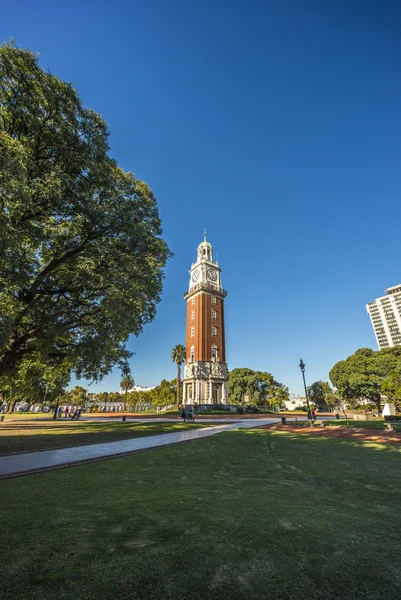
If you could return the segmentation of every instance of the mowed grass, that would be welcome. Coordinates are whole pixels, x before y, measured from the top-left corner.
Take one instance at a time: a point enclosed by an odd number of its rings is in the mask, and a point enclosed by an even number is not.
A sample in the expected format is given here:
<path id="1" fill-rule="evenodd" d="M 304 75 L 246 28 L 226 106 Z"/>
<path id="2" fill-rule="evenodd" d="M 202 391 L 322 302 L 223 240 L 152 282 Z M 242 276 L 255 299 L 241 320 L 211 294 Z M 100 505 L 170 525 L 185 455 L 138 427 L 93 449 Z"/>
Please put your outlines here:
<path id="1" fill-rule="evenodd" d="M 384 419 L 380 418 L 372 421 L 364 421 L 349 419 L 348 420 L 349 427 L 354 428 L 363 428 L 375 430 L 387 430 Z M 326 420 L 325 423 L 328 426 L 336 426 L 347 427 L 347 421 L 344 419 L 338 419 L 333 420 Z M 392 423 L 395 429 L 401 430 L 401 422 L 396 422 L 396 421 Z"/>
<path id="2" fill-rule="evenodd" d="M 239 430 L 219 434 L 206 440 L 102 462 L 0 482 L 0 503 L 4 507 L 0 532 L 3 552 L 0 585 L 2 599 L 85 600 L 132 599 L 151 600 L 334 599 L 387 600 L 401 597 L 400 528 L 401 486 L 400 447 L 262 430 Z"/>
<path id="3" fill-rule="evenodd" d="M 6 422 L 0 423 L 0 456 L 14 453 L 61 448 L 94 443 L 107 442 L 160 434 L 189 429 L 205 427 L 209 424 L 191 423 L 162 423 L 104 422 L 72 421 L 65 419 L 28 423 L 16 423 Z"/>

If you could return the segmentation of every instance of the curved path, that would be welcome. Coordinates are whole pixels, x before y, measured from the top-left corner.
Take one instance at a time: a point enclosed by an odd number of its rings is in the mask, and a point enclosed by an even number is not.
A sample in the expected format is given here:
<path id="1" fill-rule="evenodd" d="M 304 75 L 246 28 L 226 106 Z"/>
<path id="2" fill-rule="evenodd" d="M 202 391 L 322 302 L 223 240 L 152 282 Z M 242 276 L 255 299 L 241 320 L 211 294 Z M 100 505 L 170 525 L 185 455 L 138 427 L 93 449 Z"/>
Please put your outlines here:
<path id="1" fill-rule="evenodd" d="M 218 433 L 235 429 L 257 427 L 278 422 L 278 418 L 258 419 L 234 422 L 228 420 L 222 424 L 220 419 L 216 426 L 202 429 L 182 431 L 120 441 L 92 444 L 59 449 L 40 451 L 0 457 L 0 478 L 5 478 L 28 474 L 39 471 L 71 466 L 84 462 L 95 461 L 111 458 L 139 451 L 147 450 L 209 437 Z"/>

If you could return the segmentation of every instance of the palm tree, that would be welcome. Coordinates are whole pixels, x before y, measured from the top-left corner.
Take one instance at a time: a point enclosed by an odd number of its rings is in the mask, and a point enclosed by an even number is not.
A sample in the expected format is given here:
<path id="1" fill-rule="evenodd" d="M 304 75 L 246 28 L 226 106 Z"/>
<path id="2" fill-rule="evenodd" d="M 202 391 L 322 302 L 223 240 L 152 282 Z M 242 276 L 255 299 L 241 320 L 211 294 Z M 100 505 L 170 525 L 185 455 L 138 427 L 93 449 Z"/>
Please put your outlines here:
<path id="1" fill-rule="evenodd" d="M 177 404 L 177 408 L 179 408 L 180 402 L 181 373 L 181 365 L 185 362 L 186 358 L 186 349 L 184 345 L 178 344 L 173 348 L 171 357 L 172 361 L 177 364 L 177 389 L 176 394 Z"/>
<path id="2" fill-rule="evenodd" d="M 126 412 L 127 396 L 128 390 L 132 388 L 135 384 L 135 383 L 130 373 L 128 372 L 123 378 L 120 383 L 121 387 L 124 391 L 125 392 L 124 399 L 124 412 Z"/>

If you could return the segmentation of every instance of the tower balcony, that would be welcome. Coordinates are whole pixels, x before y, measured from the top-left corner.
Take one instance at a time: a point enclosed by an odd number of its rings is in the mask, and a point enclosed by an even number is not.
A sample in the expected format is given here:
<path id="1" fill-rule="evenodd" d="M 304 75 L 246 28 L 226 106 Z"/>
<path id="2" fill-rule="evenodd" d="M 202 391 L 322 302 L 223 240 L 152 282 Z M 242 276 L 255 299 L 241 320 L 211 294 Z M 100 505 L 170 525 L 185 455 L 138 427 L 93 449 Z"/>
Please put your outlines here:
<path id="1" fill-rule="evenodd" d="M 223 289 L 218 285 L 206 282 L 202 282 L 192 287 L 190 290 L 189 290 L 184 293 L 184 298 L 186 300 L 194 294 L 200 291 L 212 292 L 214 294 L 224 299 L 227 295 L 227 291 Z"/>

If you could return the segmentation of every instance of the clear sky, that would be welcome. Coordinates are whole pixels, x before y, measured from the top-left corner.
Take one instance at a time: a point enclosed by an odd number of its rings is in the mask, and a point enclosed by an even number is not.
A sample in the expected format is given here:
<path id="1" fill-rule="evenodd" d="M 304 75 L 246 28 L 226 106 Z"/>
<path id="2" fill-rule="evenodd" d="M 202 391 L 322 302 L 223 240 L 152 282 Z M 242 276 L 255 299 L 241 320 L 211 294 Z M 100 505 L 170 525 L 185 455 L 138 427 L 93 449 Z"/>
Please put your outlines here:
<path id="1" fill-rule="evenodd" d="M 111 152 L 120 165 L 148 183 L 158 198 L 165 236 L 174 254 L 166 270 L 163 298 L 155 321 L 146 327 L 141 337 L 130 340 L 132 373 L 138 385 L 155 385 L 163 378 L 175 378 L 175 368 L 170 359 L 172 346 L 185 340 L 185 305 L 183 294 L 188 285 L 188 271 L 205 227 L 221 265 L 226 298 L 227 349 L 229 368 L 244 367 L 269 371 L 295 393 L 303 392 L 298 364 L 301 356 L 307 365 L 307 380 L 327 379 L 330 367 L 362 346 L 377 347 L 364 304 L 383 294 L 385 288 L 401 282 L 400 253 L 400 192 L 401 88 L 400 75 L 401 3 L 397 0 L 274 0 L 217 0 L 75 1 L 15 0 L 1 5 L 0 40 L 14 39 L 18 45 L 40 52 L 42 66 L 75 85 L 85 106 L 95 109 L 110 123 Z M 118 390 L 119 375 L 116 371 L 90 390 Z"/>

